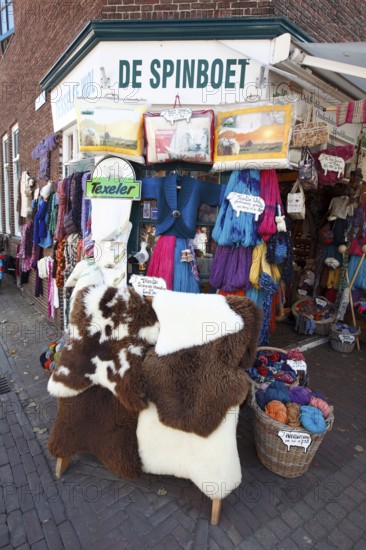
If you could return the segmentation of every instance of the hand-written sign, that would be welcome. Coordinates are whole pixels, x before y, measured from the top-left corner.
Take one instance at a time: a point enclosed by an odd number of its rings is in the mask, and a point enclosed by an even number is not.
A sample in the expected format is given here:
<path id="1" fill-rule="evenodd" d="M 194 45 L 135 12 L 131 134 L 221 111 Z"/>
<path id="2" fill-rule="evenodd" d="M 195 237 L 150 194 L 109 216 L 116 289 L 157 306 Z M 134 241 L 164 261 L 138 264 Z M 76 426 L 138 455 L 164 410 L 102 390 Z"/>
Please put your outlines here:
<path id="1" fill-rule="evenodd" d="M 323 308 L 327 306 L 328 302 L 325 300 L 321 298 L 316 298 L 316 301 L 315 299 L 317 306 L 320 306 L 318 307 Z"/>
<path id="2" fill-rule="evenodd" d="M 140 200 L 141 196 L 141 181 L 136 181 L 132 178 L 117 178 L 113 177 L 109 178 L 103 177 L 93 177 L 92 180 L 87 182 L 86 187 L 86 197 L 91 198 L 114 198 L 134 200 Z"/>
<path id="3" fill-rule="evenodd" d="M 143 296 L 155 296 L 158 292 L 162 290 L 166 290 L 166 283 L 164 279 L 156 277 L 143 276 L 135 275 L 131 275 L 130 282 L 137 293 Z"/>
<path id="4" fill-rule="evenodd" d="M 323 170 L 326 176 L 328 171 L 333 171 L 338 173 L 338 177 L 339 179 L 344 172 L 345 166 L 345 162 L 343 158 L 335 156 L 324 154 L 319 155 L 319 161 Z"/>
<path id="5" fill-rule="evenodd" d="M 265 207 L 265 202 L 261 197 L 252 195 L 233 192 L 230 192 L 227 197 L 232 207 L 236 212 L 236 215 L 238 218 L 241 212 L 250 213 L 255 214 L 255 220 L 257 221 L 260 215 L 264 211 Z"/>
<path id="6" fill-rule="evenodd" d="M 303 447 L 306 454 L 307 450 L 311 443 L 311 437 L 308 433 L 302 432 L 293 431 L 289 431 L 279 430 L 278 435 L 282 441 L 287 447 L 287 451 L 289 452 L 291 446 Z"/>
<path id="7" fill-rule="evenodd" d="M 339 340 L 343 343 L 352 343 L 355 341 L 355 337 L 354 335 L 346 334 L 339 334 L 338 336 Z"/>
<path id="8" fill-rule="evenodd" d="M 186 122 L 190 122 L 190 119 L 192 115 L 192 110 L 189 108 L 171 108 L 173 109 L 169 109 L 163 110 L 161 111 L 160 116 L 164 118 L 168 121 L 173 125 L 176 121 L 182 120 L 186 120 Z"/>

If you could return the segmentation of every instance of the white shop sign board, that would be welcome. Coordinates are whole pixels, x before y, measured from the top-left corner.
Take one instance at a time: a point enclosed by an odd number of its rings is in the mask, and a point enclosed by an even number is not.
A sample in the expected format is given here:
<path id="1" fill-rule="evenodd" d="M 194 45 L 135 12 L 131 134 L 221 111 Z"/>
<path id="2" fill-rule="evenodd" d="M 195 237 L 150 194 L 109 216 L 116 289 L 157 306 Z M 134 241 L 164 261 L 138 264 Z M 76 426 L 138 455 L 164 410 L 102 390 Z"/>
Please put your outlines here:
<path id="1" fill-rule="evenodd" d="M 261 78 L 263 65 L 275 63 L 288 57 L 291 40 L 290 34 L 285 34 L 273 40 L 232 40 L 216 41 L 212 40 L 174 41 L 154 41 L 138 42 L 134 41 L 100 42 L 81 61 L 51 92 L 51 100 L 54 131 L 60 131 L 76 121 L 75 102 L 76 97 L 88 98 L 91 102 L 109 93 L 126 102 L 140 104 L 173 106 L 177 94 L 183 106 L 194 106 L 198 108 L 237 103 L 242 103 L 257 93 Z M 260 95 L 262 100 L 266 100 L 265 93 Z"/>

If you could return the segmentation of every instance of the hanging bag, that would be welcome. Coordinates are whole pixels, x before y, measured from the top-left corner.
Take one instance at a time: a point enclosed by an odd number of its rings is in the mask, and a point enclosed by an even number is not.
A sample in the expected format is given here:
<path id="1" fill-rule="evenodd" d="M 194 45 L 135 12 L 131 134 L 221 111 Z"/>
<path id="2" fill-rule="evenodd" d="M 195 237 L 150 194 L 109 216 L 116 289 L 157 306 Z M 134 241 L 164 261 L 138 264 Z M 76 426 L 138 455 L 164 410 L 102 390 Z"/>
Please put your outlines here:
<path id="1" fill-rule="evenodd" d="M 310 150 L 308 147 L 304 147 L 302 151 L 302 157 L 299 163 L 298 168 L 299 173 L 298 178 L 304 190 L 316 190 L 318 186 L 318 175 L 314 159 Z"/>
<path id="2" fill-rule="evenodd" d="M 296 148 L 309 147 L 313 147 L 318 145 L 327 144 L 329 134 L 327 121 L 314 121 L 313 116 L 313 108 L 309 109 L 304 118 L 302 123 L 296 124 L 294 128 L 290 147 Z"/>
<path id="3" fill-rule="evenodd" d="M 303 188 L 300 184 L 299 180 L 297 180 L 290 191 L 287 196 L 287 212 L 290 217 L 295 220 L 300 220 L 305 219 L 305 196 Z"/>

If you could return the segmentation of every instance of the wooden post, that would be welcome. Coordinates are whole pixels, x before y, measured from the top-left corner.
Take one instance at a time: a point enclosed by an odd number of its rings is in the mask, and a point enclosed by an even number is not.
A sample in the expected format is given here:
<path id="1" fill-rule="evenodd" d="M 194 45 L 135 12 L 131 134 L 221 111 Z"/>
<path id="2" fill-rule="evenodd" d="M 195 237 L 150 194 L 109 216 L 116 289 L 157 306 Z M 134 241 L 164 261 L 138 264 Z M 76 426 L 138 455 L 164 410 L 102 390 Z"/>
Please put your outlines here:
<path id="1" fill-rule="evenodd" d="M 213 499 L 212 502 L 211 524 L 212 525 L 218 525 L 220 517 L 221 507 L 221 499 Z"/>
<path id="2" fill-rule="evenodd" d="M 68 467 L 71 461 L 71 457 L 66 457 L 60 458 L 61 457 L 57 458 L 56 463 L 55 474 L 57 478 L 60 478 L 64 472 Z"/>

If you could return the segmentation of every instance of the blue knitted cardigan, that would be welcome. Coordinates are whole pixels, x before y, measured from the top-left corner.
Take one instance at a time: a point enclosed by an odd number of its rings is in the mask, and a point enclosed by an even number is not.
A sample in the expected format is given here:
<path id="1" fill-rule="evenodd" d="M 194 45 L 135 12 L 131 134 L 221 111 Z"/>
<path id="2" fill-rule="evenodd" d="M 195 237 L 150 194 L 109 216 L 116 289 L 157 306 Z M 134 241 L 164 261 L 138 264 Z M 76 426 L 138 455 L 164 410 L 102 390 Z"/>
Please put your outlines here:
<path id="1" fill-rule="evenodd" d="M 156 230 L 156 235 L 174 236 L 183 238 L 194 239 L 196 232 L 196 226 L 199 207 L 203 204 L 207 204 L 211 206 L 216 206 L 220 205 L 224 197 L 226 186 L 204 182 L 189 176 L 181 176 L 178 174 L 171 174 L 165 177 L 149 178 L 142 178 L 142 198 L 156 199 L 158 206 L 158 216 Z"/>

